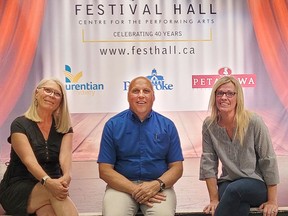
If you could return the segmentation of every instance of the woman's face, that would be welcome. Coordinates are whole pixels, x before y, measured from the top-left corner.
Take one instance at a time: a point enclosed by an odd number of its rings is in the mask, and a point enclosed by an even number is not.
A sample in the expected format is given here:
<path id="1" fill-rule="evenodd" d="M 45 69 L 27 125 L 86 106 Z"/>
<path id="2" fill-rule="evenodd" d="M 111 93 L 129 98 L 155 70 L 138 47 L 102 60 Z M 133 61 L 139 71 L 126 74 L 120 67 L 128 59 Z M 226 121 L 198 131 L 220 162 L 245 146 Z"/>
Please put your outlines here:
<path id="1" fill-rule="evenodd" d="M 63 95 L 62 94 L 61 89 L 59 85 L 53 81 L 47 81 L 43 86 L 38 88 L 35 96 L 37 100 L 38 103 L 38 107 L 47 111 L 54 112 L 59 106 L 62 100 Z"/>
<path id="2" fill-rule="evenodd" d="M 237 93 L 235 90 L 235 85 L 231 82 L 230 82 L 220 86 L 216 91 L 215 93 L 216 101 L 216 105 L 218 109 L 218 111 L 222 114 L 235 113 L 237 102 Z"/>

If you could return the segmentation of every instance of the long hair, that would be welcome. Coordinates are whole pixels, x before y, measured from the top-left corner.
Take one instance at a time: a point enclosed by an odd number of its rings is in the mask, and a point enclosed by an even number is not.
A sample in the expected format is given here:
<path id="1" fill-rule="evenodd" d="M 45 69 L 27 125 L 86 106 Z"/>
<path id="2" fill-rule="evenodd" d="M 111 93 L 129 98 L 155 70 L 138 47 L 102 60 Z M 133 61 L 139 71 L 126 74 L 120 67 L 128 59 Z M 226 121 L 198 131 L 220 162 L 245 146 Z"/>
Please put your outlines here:
<path id="1" fill-rule="evenodd" d="M 217 80 L 217 81 L 214 85 L 212 89 L 212 90 L 209 103 L 209 109 L 211 110 L 211 114 L 210 117 L 211 123 L 216 122 L 218 121 L 219 117 L 219 111 L 216 105 L 216 92 L 219 87 L 230 82 L 234 84 L 235 87 L 236 97 L 235 119 L 234 120 L 236 124 L 236 130 L 235 137 L 239 140 L 241 145 L 243 145 L 243 140 L 248 127 L 249 122 L 251 114 L 248 110 L 245 110 L 244 103 L 244 96 L 242 87 L 238 80 L 236 79 L 232 76 L 225 76 Z"/>
<path id="2" fill-rule="evenodd" d="M 32 94 L 32 101 L 27 111 L 24 113 L 25 117 L 35 122 L 41 122 L 42 120 L 38 114 L 37 109 L 38 104 L 36 99 L 36 95 L 37 89 L 43 87 L 48 81 L 52 81 L 59 85 L 62 95 L 61 101 L 59 107 L 53 112 L 53 116 L 56 126 L 56 128 L 57 132 L 62 133 L 67 133 L 71 127 L 71 120 L 70 113 L 68 107 L 67 96 L 65 88 L 62 82 L 60 81 L 56 78 L 51 78 L 49 79 L 42 79 L 39 83 L 35 89 Z"/>

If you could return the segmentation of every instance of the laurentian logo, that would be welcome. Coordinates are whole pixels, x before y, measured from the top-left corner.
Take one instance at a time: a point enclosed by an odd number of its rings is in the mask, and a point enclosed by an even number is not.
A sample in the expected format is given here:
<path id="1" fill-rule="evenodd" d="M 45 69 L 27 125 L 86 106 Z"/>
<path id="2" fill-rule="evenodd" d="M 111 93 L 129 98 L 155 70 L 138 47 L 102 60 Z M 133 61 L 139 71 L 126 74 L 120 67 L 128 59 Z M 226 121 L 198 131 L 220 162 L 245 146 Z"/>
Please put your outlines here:
<path id="1" fill-rule="evenodd" d="M 70 66 L 69 65 L 65 65 L 65 72 L 64 70 L 65 79 L 66 83 L 77 83 L 79 80 L 83 75 L 82 71 L 79 72 L 74 75 L 73 73 L 72 75 L 72 71 Z"/>
<path id="2" fill-rule="evenodd" d="M 173 84 L 169 84 L 165 83 L 164 77 L 162 75 L 158 75 L 156 69 L 153 69 L 151 73 L 151 75 L 146 76 L 152 83 L 156 91 L 157 90 L 173 90 Z M 130 82 L 131 81 L 124 81 L 124 91 L 128 90 L 128 89 Z"/>
<path id="3" fill-rule="evenodd" d="M 64 73 L 65 77 L 65 86 L 67 91 L 71 91 L 79 95 L 87 95 L 94 96 L 95 92 L 100 90 L 104 90 L 104 84 L 102 84 L 94 83 L 90 81 L 85 83 L 79 82 L 83 75 L 83 72 L 81 71 L 74 74 L 73 75 L 72 70 L 70 66 L 69 65 L 65 65 L 65 69 Z"/>

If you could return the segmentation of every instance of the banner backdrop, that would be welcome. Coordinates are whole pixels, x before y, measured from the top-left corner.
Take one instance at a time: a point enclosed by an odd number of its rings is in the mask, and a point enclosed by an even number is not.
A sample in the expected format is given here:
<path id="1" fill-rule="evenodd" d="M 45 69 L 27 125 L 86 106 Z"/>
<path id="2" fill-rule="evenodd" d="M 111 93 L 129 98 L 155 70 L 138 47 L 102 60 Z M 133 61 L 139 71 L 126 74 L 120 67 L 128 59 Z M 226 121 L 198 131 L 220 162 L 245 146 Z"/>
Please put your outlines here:
<path id="1" fill-rule="evenodd" d="M 214 0 L 172 1 L 150 0 L 138 1 L 116 0 L 90 1 L 76 1 L 48 2 L 40 43 L 43 62 L 44 77 L 52 75 L 64 78 L 70 99 L 71 111 L 79 113 L 110 112 L 116 112 L 127 107 L 126 92 L 130 80 L 136 76 L 141 75 L 150 77 L 155 85 L 157 99 L 154 109 L 162 111 L 191 111 L 207 109 L 207 98 L 210 93 L 210 88 L 222 69 L 222 76 L 228 71 L 234 74 L 247 74 L 240 79 L 251 88 L 255 87 L 257 82 L 256 72 L 252 65 L 255 63 L 254 59 L 259 57 L 257 52 L 250 52 L 258 49 L 253 32 L 253 27 L 250 18 L 245 1 L 237 1 L 233 5 L 224 0 L 217 4 Z"/>
<path id="2" fill-rule="evenodd" d="M 6 37 L 0 37 L 1 77 L 1 93 L 4 99 L 1 109 L 0 125 L 1 159 L 8 160 L 10 145 L 6 142 L 11 121 L 26 110 L 31 100 L 31 94 L 36 84 L 44 77 L 57 77 L 65 83 L 72 117 L 78 115 L 117 113 L 128 107 L 127 92 L 130 80 L 139 75 L 148 77 L 154 84 L 156 99 L 153 110 L 165 113 L 185 113 L 198 112 L 208 116 L 207 110 L 211 87 L 220 76 L 231 75 L 238 78 L 244 89 L 246 107 L 261 114 L 268 125 L 277 154 L 288 154 L 287 139 L 287 80 L 288 37 L 287 22 L 287 0 L 269 1 L 223 0 L 219 1 L 211 0 L 77 0 L 46 1 L 20 1 L 1 1 L 0 8 L 1 17 L 0 33 Z M 185 134 L 192 134 L 197 137 L 196 147 L 201 150 L 201 121 L 196 127 L 200 133 L 195 134 L 184 127 Z M 99 146 L 99 132 L 92 145 Z M 188 143 L 182 143 L 184 149 L 194 148 Z M 181 120 L 175 125 L 182 128 Z M 13 54 L 11 47 L 17 48 Z M 76 139 L 74 146 L 80 141 Z M 76 136 L 80 131 L 75 130 Z M 30 42 L 34 46 L 27 46 Z M 83 126 L 80 130 L 86 130 Z"/>

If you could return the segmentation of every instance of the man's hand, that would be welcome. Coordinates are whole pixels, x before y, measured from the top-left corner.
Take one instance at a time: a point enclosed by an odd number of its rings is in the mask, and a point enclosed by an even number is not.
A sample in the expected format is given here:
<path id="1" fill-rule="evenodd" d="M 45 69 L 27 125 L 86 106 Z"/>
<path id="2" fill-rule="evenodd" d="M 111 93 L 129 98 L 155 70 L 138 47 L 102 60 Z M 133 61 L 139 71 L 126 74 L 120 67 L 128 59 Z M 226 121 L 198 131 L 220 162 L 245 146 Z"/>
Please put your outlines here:
<path id="1" fill-rule="evenodd" d="M 153 203 L 159 203 L 166 200 L 166 196 L 164 193 L 160 193 L 159 190 L 159 182 L 157 181 L 151 181 L 149 182 L 144 182 L 138 185 L 138 187 L 134 191 L 132 194 L 132 196 L 138 203 L 148 205 L 146 206 L 152 207 L 153 205 Z"/>

